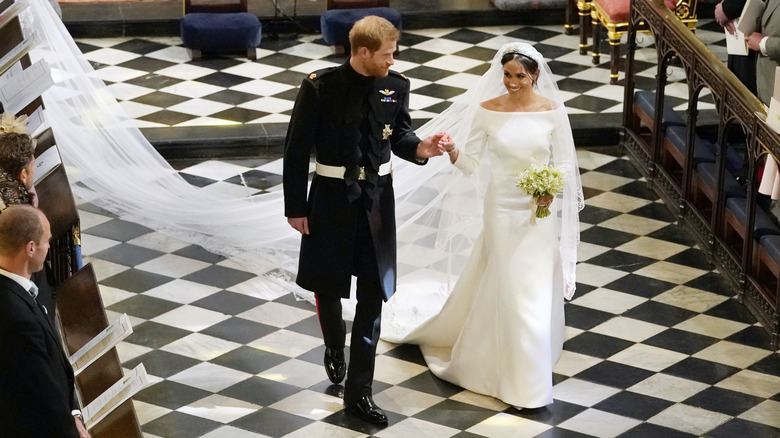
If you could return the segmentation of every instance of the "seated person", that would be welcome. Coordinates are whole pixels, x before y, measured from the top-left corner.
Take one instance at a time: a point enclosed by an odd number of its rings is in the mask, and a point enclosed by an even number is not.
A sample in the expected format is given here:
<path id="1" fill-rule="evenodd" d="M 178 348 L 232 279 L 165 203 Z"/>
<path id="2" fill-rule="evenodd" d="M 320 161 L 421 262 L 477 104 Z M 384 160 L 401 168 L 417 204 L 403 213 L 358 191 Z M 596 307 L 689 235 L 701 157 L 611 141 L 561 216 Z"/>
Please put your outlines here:
<path id="1" fill-rule="evenodd" d="M 37 199 L 33 187 L 35 140 L 25 133 L 21 132 L 3 132 L 0 128 L 0 211 L 13 204 L 24 204 L 37 205 Z"/>

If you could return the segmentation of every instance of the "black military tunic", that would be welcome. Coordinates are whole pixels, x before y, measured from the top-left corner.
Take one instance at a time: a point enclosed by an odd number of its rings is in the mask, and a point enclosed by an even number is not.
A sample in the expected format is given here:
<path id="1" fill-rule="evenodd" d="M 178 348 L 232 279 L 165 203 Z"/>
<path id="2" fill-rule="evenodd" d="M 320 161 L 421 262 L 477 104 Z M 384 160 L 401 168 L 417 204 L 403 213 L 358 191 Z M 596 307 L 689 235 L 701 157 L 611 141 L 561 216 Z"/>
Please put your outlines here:
<path id="1" fill-rule="evenodd" d="M 360 76 L 347 62 L 341 66 L 315 72 L 302 82 L 293 111 L 287 135 L 284 159 L 283 180 L 286 217 L 308 217 L 310 234 L 302 237 L 297 284 L 322 296 L 349 297 L 355 250 L 356 229 L 360 215 L 367 215 L 376 256 L 378 275 L 385 301 L 394 293 L 396 276 L 395 205 L 391 175 L 378 176 L 377 172 L 382 164 L 390 161 L 391 151 L 398 157 L 419 164 L 426 162 L 416 160 L 416 150 L 420 140 L 411 129 L 411 120 L 408 109 L 409 81 L 402 75 L 392 72 L 386 78 Z M 307 200 L 307 178 L 312 150 L 318 163 L 333 166 L 346 166 L 344 179 L 314 175 Z M 365 168 L 365 179 L 359 179 L 360 167 Z"/>

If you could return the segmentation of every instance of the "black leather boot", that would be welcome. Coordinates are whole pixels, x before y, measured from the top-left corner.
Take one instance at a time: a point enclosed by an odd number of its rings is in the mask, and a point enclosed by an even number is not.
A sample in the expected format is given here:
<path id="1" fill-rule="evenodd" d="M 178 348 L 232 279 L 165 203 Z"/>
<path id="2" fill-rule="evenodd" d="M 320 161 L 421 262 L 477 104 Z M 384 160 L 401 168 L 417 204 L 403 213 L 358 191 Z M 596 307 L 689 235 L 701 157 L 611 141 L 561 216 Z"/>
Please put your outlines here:
<path id="1" fill-rule="evenodd" d="M 378 425 L 387 424 L 388 421 L 387 416 L 383 410 L 376 405 L 370 395 L 363 395 L 354 405 L 347 405 L 345 402 L 345 412 L 349 415 L 357 417 L 369 423 Z"/>
<path id="2" fill-rule="evenodd" d="M 338 384 L 342 382 L 346 373 L 346 363 L 343 349 L 331 349 L 326 347 L 324 357 L 324 364 L 327 376 L 333 384 Z"/>

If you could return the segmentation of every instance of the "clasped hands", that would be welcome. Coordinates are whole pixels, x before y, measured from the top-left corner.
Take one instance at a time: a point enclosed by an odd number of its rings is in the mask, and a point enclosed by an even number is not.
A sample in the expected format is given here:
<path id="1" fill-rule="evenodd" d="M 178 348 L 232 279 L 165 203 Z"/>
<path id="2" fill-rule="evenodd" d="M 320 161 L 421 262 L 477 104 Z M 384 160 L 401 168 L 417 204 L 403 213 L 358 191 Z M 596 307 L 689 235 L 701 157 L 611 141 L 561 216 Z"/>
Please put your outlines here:
<path id="1" fill-rule="evenodd" d="M 721 2 L 716 5 L 714 12 L 716 22 L 722 27 L 726 29 L 729 34 L 734 35 L 736 32 L 736 28 L 734 24 L 734 21 L 728 18 L 723 11 Z M 764 35 L 758 32 L 754 32 L 749 35 L 746 35 L 744 38 L 747 43 L 749 49 L 751 50 L 760 52 L 760 45 Z"/>
<path id="2" fill-rule="evenodd" d="M 421 141 L 418 145 L 416 153 L 418 158 L 425 159 L 440 156 L 447 152 L 451 152 L 455 148 L 455 144 L 449 134 L 445 132 L 434 134 Z"/>

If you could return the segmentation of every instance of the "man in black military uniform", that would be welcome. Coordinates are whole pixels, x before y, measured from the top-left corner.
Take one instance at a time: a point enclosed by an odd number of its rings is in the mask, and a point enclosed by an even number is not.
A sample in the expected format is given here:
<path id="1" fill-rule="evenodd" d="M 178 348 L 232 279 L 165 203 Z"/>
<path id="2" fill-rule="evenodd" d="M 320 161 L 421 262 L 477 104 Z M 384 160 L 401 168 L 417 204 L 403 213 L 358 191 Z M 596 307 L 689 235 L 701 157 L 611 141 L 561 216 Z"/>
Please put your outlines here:
<path id="1" fill-rule="evenodd" d="M 355 23 L 350 33 L 351 58 L 341 66 L 317 71 L 303 81 L 293 111 L 286 139 L 283 176 L 286 216 L 290 225 L 303 234 L 296 284 L 315 293 L 319 318 L 326 348 L 324 360 L 327 375 L 332 382 L 338 384 L 344 379 L 346 368 L 344 353 L 346 326 L 342 318 L 341 298 L 349 298 L 352 274 L 357 277 L 357 307 L 352 329 L 349 369 L 344 392 L 345 411 L 373 424 L 387 423 L 387 416 L 372 400 L 372 386 L 376 348 L 379 337 L 382 302 L 394 294 L 396 279 L 396 247 L 394 198 L 391 169 L 391 153 L 410 162 L 421 164 L 453 147 L 448 135 L 436 134 L 422 141 L 412 132 L 409 111 L 409 81 L 402 75 L 389 71 L 400 33 L 391 23 L 381 17 L 369 16 Z M 312 181 L 308 199 L 306 191 L 312 148 L 316 156 L 316 173 Z"/>

